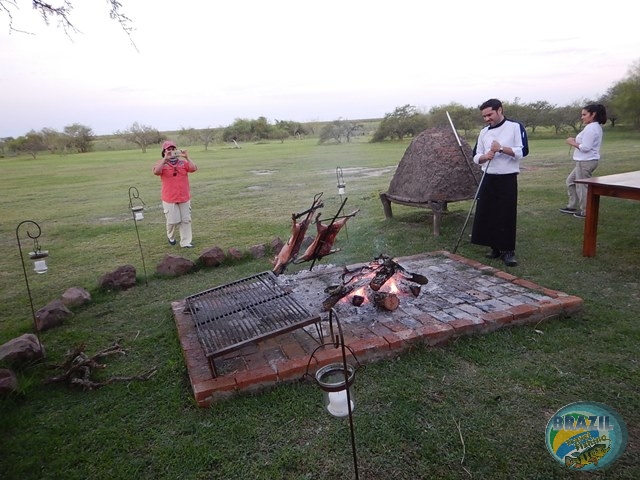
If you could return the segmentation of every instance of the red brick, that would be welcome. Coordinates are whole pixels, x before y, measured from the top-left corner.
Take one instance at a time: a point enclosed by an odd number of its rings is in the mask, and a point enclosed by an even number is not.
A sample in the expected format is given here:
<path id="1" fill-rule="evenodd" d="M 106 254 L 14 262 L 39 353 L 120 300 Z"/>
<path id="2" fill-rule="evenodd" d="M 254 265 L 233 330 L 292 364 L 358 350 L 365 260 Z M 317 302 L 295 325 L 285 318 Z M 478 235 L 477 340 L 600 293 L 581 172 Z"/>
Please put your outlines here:
<path id="1" fill-rule="evenodd" d="M 237 387 L 240 390 L 244 390 L 254 386 L 264 386 L 274 384 L 277 382 L 277 373 L 269 366 L 254 369 L 239 373 L 234 376 Z"/>
<path id="2" fill-rule="evenodd" d="M 514 321 L 533 316 L 541 310 L 537 307 L 532 305 L 524 304 L 511 307 L 509 310 L 513 315 Z"/>
<path id="3" fill-rule="evenodd" d="M 279 364 L 277 374 L 279 380 L 283 381 L 296 379 L 304 376 L 308 369 L 313 373 L 317 368 L 317 361 L 313 357 L 309 363 L 309 358 L 297 358 L 299 359 L 292 360 Z"/>
<path id="4" fill-rule="evenodd" d="M 208 406 L 210 402 L 209 399 L 215 392 L 235 392 L 236 387 L 236 383 L 233 378 L 219 377 L 218 378 L 212 379 L 202 382 L 193 384 L 194 397 L 197 403 L 201 406 Z"/>
<path id="5" fill-rule="evenodd" d="M 394 320 L 390 321 L 385 321 L 384 324 L 386 328 L 387 328 L 391 331 L 396 333 L 407 329 L 406 325 Z"/>
<path id="6" fill-rule="evenodd" d="M 366 357 L 372 352 L 380 350 L 385 351 L 389 350 L 389 343 L 382 337 L 377 337 L 373 338 L 363 339 L 350 343 L 346 344 L 352 349 L 356 356 L 361 357 L 359 356 Z"/>
<path id="7" fill-rule="evenodd" d="M 204 363 L 200 362 L 198 363 L 193 363 L 189 364 L 188 369 L 188 373 L 192 383 L 197 383 L 203 381 L 209 380 L 213 377 L 211 369 L 207 361 Z"/>
<path id="8" fill-rule="evenodd" d="M 258 352 L 246 355 L 242 355 L 247 366 L 248 370 L 260 369 L 266 367 L 264 366 L 269 366 L 267 361 L 262 354 L 262 352 Z"/>
<path id="9" fill-rule="evenodd" d="M 405 341 L 395 333 L 390 332 L 390 333 L 384 335 L 383 337 L 388 344 L 390 350 L 394 351 L 403 350 L 405 347 Z"/>
<path id="10" fill-rule="evenodd" d="M 412 329 L 404 329 L 406 330 L 396 332 L 396 335 L 402 339 L 405 343 L 411 344 L 416 342 L 420 340 L 422 338 L 421 337 L 417 331 Z"/>
<path id="11" fill-rule="evenodd" d="M 559 291 L 546 288 L 543 287 L 541 290 L 541 293 L 552 298 L 556 298 L 560 296 L 565 295 L 567 295 Z"/>
<path id="12" fill-rule="evenodd" d="M 492 331 L 502 327 L 509 324 L 513 322 L 514 318 L 513 313 L 507 310 L 487 312 L 480 316 L 484 323 L 483 329 L 486 331 Z"/>
<path id="13" fill-rule="evenodd" d="M 480 331 L 482 324 L 475 323 L 473 320 L 466 318 L 457 318 L 446 323 L 455 329 L 455 336 L 459 336 L 464 335 L 471 334 L 475 332 Z"/>
<path id="14" fill-rule="evenodd" d="M 416 332 L 427 344 L 433 346 L 447 341 L 454 336 L 455 330 L 452 326 L 438 321 L 434 319 L 433 323 L 418 328 Z"/>
<path id="15" fill-rule="evenodd" d="M 541 286 L 535 283 L 525 279 L 517 278 L 517 279 L 513 281 L 513 283 L 519 285 L 528 289 L 533 290 L 539 291 L 543 288 Z"/>
<path id="16" fill-rule="evenodd" d="M 543 318 L 560 315 L 563 311 L 563 304 L 555 299 L 550 301 L 541 301 L 539 305 Z"/>
<path id="17" fill-rule="evenodd" d="M 559 300 L 562 304 L 564 313 L 568 315 L 579 312 L 583 310 L 584 303 L 583 299 L 576 296 L 566 296 L 568 297 L 559 298 Z"/>
<path id="18" fill-rule="evenodd" d="M 518 277 L 515 276 L 506 272 L 498 270 L 499 271 L 496 271 L 494 275 L 499 278 L 512 282 L 518 278 Z"/>
<path id="19" fill-rule="evenodd" d="M 314 356 L 317 361 L 318 367 L 322 366 L 342 360 L 342 352 L 341 348 L 335 348 L 332 346 L 327 346 L 326 348 L 317 350 Z"/>
<path id="20" fill-rule="evenodd" d="M 307 356 L 305 349 L 292 337 L 288 337 L 280 343 L 280 347 L 283 353 L 290 359 L 295 359 Z"/>
<path id="21" fill-rule="evenodd" d="M 384 323 L 375 321 L 367 325 L 367 328 L 376 336 L 383 337 L 393 331 Z"/>

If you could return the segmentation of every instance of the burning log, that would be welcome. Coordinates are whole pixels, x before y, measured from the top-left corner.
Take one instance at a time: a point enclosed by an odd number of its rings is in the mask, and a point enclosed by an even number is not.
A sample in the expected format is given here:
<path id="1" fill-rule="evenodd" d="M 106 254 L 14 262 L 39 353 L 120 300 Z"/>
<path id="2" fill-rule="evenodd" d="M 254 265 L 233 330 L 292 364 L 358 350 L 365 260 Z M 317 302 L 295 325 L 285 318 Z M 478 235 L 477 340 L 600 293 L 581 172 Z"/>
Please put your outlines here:
<path id="1" fill-rule="evenodd" d="M 332 307 L 336 305 L 341 299 L 348 295 L 354 290 L 354 286 L 344 285 L 340 285 L 330 289 L 330 296 L 323 301 L 322 308 L 323 311 L 330 311 Z"/>
<path id="2" fill-rule="evenodd" d="M 383 310 L 392 311 L 396 310 L 399 306 L 399 299 L 397 295 L 393 293 L 376 291 L 372 295 L 372 301 L 375 306 Z"/>
<path id="3" fill-rule="evenodd" d="M 400 298 L 396 293 L 408 290 L 416 297 L 421 293 L 421 286 L 428 283 L 428 278 L 420 274 L 408 272 L 400 265 L 387 256 L 382 255 L 369 264 L 361 266 L 354 270 L 350 270 L 344 267 L 340 280 L 340 284 L 329 287 L 324 291 L 330 295 L 323 301 L 323 310 L 327 311 L 334 307 L 342 298 L 352 294 L 352 298 L 348 300 L 353 306 L 361 306 L 367 298 L 378 308 L 390 311 L 396 310 L 399 306 Z M 382 292 L 381 288 L 390 280 L 391 287 Z"/>
<path id="4" fill-rule="evenodd" d="M 399 274 L 408 281 L 422 285 L 429 283 L 427 277 L 419 274 L 407 272 L 402 266 L 394 261 L 390 257 L 382 256 L 376 259 L 381 265 L 375 270 L 376 274 L 369 284 L 370 288 L 375 291 L 379 291 L 386 282 L 396 274 Z"/>

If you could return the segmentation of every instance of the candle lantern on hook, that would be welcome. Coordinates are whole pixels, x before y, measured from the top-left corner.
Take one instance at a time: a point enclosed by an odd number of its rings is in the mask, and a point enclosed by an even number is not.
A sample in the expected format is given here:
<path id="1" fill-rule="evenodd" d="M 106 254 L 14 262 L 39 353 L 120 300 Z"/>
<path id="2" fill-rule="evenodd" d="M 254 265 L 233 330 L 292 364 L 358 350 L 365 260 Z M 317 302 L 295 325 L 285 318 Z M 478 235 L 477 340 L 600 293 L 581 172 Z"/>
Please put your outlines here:
<path id="1" fill-rule="evenodd" d="M 337 185 L 338 193 L 341 197 L 345 194 L 346 190 L 346 185 L 344 180 L 342 168 L 338 166 L 336 169 Z"/>
<path id="2" fill-rule="evenodd" d="M 136 233 L 142 261 L 145 278 L 145 284 L 148 285 L 146 268 L 143 251 L 140 239 L 137 222 L 144 219 L 144 206 L 145 204 L 140 197 L 138 189 L 134 186 L 129 188 L 129 206 L 134 222 Z"/>
<path id="3" fill-rule="evenodd" d="M 41 228 L 35 221 L 30 220 L 26 220 L 19 223 L 16 228 L 16 237 L 26 285 L 32 315 L 34 331 L 38 341 L 40 351 L 44 356 L 44 353 L 40 339 L 38 324 L 31 291 L 20 238 L 20 228 L 24 225 L 26 229 L 26 233 L 29 238 L 33 240 L 33 250 L 29 253 L 29 257 L 33 264 L 33 270 L 38 274 L 43 274 L 48 271 L 47 260 L 49 255 L 47 250 L 42 250 L 38 240 L 42 233 Z"/>
<path id="4" fill-rule="evenodd" d="M 313 379 L 323 392 L 324 400 L 324 407 L 333 417 L 348 417 L 350 432 L 353 462 L 354 466 L 354 478 L 358 480 L 359 476 L 353 418 L 353 412 L 355 408 L 355 403 L 353 393 L 353 388 L 356 372 L 362 367 L 351 348 L 345 344 L 343 330 L 335 310 L 331 309 L 329 313 L 329 328 L 330 342 L 323 343 L 314 350 L 309 359 L 305 376 L 310 376 L 309 371 L 312 360 L 320 349 L 332 348 L 340 349 L 341 361 L 322 366 L 313 374 Z M 347 350 L 354 363 L 349 363 Z"/>

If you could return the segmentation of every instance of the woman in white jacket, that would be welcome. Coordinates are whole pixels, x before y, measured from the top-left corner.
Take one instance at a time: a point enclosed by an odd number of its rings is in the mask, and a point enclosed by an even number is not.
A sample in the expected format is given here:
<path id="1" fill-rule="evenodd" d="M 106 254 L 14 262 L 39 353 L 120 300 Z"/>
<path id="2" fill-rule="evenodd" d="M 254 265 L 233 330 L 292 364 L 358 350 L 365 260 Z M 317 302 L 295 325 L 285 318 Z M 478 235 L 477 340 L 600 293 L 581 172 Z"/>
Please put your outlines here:
<path id="1" fill-rule="evenodd" d="M 579 218 L 585 218 L 587 186 L 583 184 L 576 184 L 575 180 L 591 178 L 593 171 L 597 168 L 600 157 L 600 149 L 603 137 L 602 125 L 606 123 L 607 119 L 605 106 L 599 104 L 589 104 L 581 110 L 581 119 L 585 127 L 576 137 L 567 138 L 566 143 L 575 148 L 573 156 L 575 167 L 566 179 L 569 201 L 565 208 L 561 208 L 560 212 L 573 215 Z"/>

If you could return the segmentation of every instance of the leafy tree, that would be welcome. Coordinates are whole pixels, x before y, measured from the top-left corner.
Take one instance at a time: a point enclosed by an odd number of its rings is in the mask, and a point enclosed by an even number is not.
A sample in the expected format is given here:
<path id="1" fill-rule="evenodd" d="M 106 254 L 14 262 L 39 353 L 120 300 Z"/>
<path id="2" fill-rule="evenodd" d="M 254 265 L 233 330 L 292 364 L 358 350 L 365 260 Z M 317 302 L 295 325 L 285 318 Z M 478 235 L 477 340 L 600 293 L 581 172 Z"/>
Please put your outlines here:
<path id="1" fill-rule="evenodd" d="M 319 144 L 325 143 L 331 140 L 335 140 L 337 144 L 338 143 L 342 143 L 344 132 L 343 121 L 340 119 L 338 119 L 324 125 L 321 130 L 319 136 Z"/>
<path id="2" fill-rule="evenodd" d="M 422 114 L 417 111 L 416 107 L 407 104 L 401 107 L 396 107 L 393 113 L 387 113 L 381 122 L 373 136 L 372 142 L 382 141 L 388 138 L 401 140 L 407 136 L 412 136 L 420 132 L 428 127 L 429 120 L 427 115 Z"/>
<path id="3" fill-rule="evenodd" d="M 0 138 L 0 158 L 5 156 L 7 149 L 8 151 L 8 146 L 9 142 L 13 140 L 13 137 L 3 137 L 5 138 Z"/>
<path id="4" fill-rule="evenodd" d="M 290 136 L 289 132 L 283 128 L 276 126 L 273 131 L 272 134 L 272 138 L 279 140 L 280 140 L 281 143 L 284 143 L 284 140 Z"/>
<path id="5" fill-rule="evenodd" d="M 535 133 L 535 129 L 539 126 L 543 126 L 548 125 L 548 116 L 551 111 L 557 107 L 546 101 L 540 100 L 538 101 L 527 104 L 523 110 L 525 117 L 520 120 L 527 127 L 531 127 L 531 133 Z"/>
<path id="6" fill-rule="evenodd" d="M 263 116 L 251 122 L 252 140 L 262 140 L 269 139 L 270 137 L 273 126 L 269 124 L 268 120 Z"/>
<path id="7" fill-rule="evenodd" d="M 252 128 L 251 121 L 247 119 L 243 119 L 237 118 L 233 124 L 225 128 L 223 132 L 223 141 L 227 142 L 232 141 L 250 141 L 252 137 Z"/>
<path id="8" fill-rule="evenodd" d="M 25 135 L 10 141 L 7 146 L 11 150 L 17 153 L 27 153 L 31 155 L 33 159 L 36 159 L 39 152 L 46 150 L 46 146 L 43 140 L 42 135 L 34 130 L 31 130 Z"/>
<path id="9" fill-rule="evenodd" d="M 208 147 L 215 139 L 217 131 L 213 128 L 198 129 L 190 128 L 182 128 L 179 133 L 182 138 L 186 138 L 189 144 L 192 145 L 198 143 L 203 143 L 206 151 Z"/>
<path id="10" fill-rule="evenodd" d="M 307 134 L 307 132 L 303 125 L 299 122 L 275 120 L 275 124 L 276 128 L 283 130 L 287 132 L 289 136 L 298 137 L 302 136 Z"/>
<path id="11" fill-rule="evenodd" d="M 40 133 L 41 133 L 43 141 L 47 149 L 52 153 L 53 153 L 59 150 L 63 150 L 65 145 L 65 140 L 62 134 L 56 130 L 51 128 L 43 128 Z"/>
<path id="12" fill-rule="evenodd" d="M 207 128 L 199 130 L 199 140 L 204 146 L 206 152 L 210 144 L 214 142 L 217 134 L 217 130 L 213 128 Z"/>
<path id="13" fill-rule="evenodd" d="M 67 142 L 67 148 L 72 148 L 81 153 L 85 153 L 91 151 L 93 145 L 92 143 L 95 137 L 91 128 L 75 122 L 74 124 L 64 127 L 64 132 Z"/>
<path id="14" fill-rule="evenodd" d="M 448 104 L 432 107 L 428 113 L 430 126 L 450 126 L 446 113 L 448 112 L 454 125 L 457 130 L 463 130 L 466 137 L 470 130 L 477 128 L 481 124 L 481 120 L 478 109 L 473 107 L 466 107 L 458 103 L 452 102 Z"/>
<path id="15" fill-rule="evenodd" d="M 343 138 L 348 143 L 350 142 L 352 137 L 359 132 L 362 131 L 363 126 L 355 122 L 341 119 L 337 119 L 329 123 L 325 124 L 320 133 L 319 140 L 321 144 L 334 139 L 338 143 L 342 143 Z"/>
<path id="16" fill-rule="evenodd" d="M 612 87 L 607 94 L 607 97 L 611 99 L 610 106 L 622 120 L 630 122 L 636 129 L 640 128 L 640 60 L 637 60 L 630 68 L 626 77 Z"/>
<path id="17" fill-rule="evenodd" d="M 123 131 L 116 131 L 114 134 L 119 136 L 126 141 L 136 144 L 141 148 L 143 153 L 146 153 L 147 147 L 153 144 L 157 144 L 164 140 L 164 138 L 155 127 L 137 124 L 139 123 L 135 121 L 129 128 Z"/>
<path id="18" fill-rule="evenodd" d="M 199 140 L 199 131 L 191 127 L 187 128 L 182 127 L 179 132 L 180 138 L 186 139 L 187 143 L 190 145 L 197 143 Z"/>

